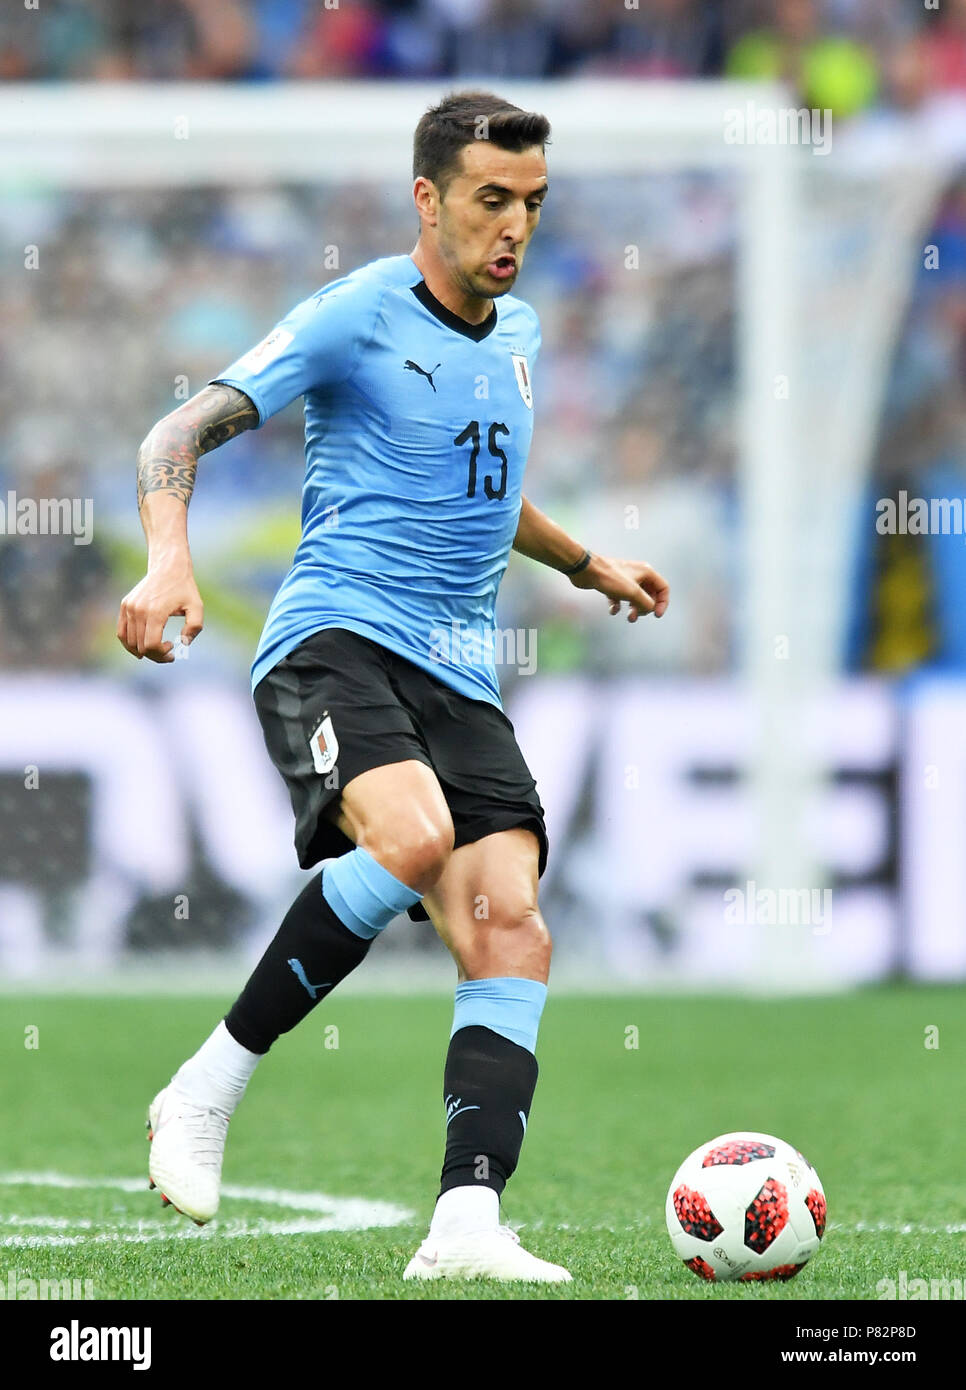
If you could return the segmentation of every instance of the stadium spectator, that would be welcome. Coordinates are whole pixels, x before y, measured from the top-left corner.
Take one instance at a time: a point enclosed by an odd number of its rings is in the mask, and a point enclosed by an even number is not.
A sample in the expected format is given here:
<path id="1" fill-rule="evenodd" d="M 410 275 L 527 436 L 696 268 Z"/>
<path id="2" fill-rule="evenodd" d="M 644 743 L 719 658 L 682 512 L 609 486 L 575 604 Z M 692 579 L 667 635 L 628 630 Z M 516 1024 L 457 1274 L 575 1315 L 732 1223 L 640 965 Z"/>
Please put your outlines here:
<path id="1" fill-rule="evenodd" d="M 966 669 L 966 609 L 961 601 L 966 579 L 966 545 L 955 519 L 966 505 L 966 471 L 963 464 L 963 443 L 966 438 L 966 175 L 961 174 L 951 185 L 923 242 L 931 249 L 920 268 L 918 282 L 894 356 L 875 467 L 857 528 L 853 610 L 847 663 L 853 668 L 899 673 L 920 669 L 951 671 Z M 903 490 L 909 499 L 944 499 L 952 509 L 949 530 L 918 533 L 913 528 L 879 533 L 876 508 L 882 498 L 896 501 Z"/>
<path id="2" fill-rule="evenodd" d="M 93 532 L 94 506 L 86 504 L 78 469 L 71 465 L 51 465 L 34 472 L 25 469 L 3 494 L 5 533 L 0 540 L 0 666 L 6 669 L 78 670 L 97 664 L 104 652 L 103 634 L 116 590 L 109 559 Z M 88 534 L 15 533 L 11 504 L 15 498 L 17 513 L 26 503 L 59 500 L 68 503 L 70 519 L 84 523 L 89 529 Z M 18 524 L 30 523 L 30 513 L 25 508 Z M 66 514 L 57 510 L 57 524 L 61 524 Z"/>
<path id="3" fill-rule="evenodd" d="M 593 5 L 570 4 L 561 24 L 561 67 L 583 74 L 606 73 L 646 78 L 678 78 L 720 74 L 722 57 L 721 46 L 722 8 L 718 0 L 643 0 L 639 7 L 628 8 L 622 0 L 601 0 Z"/>
<path id="4" fill-rule="evenodd" d="M 922 41 L 929 72 L 930 85 L 939 90 L 954 90 L 966 92 L 966 0 L 944 0 L 941 10 L 935 13 L 935 23 L 926 29 Z"/>
<path id="5" fill-rule="evenodd" d="M 357 0 L 328 7 L 319 0 L 138 0 L 46 0 L 36 11 L 11 7 L 0 43 L 0 78 L 11 80 L 267 80 L 290 77 L 562 76 L 600 73 L 662 79 L 720 76 L 726 48 L 733 75 L 756 77 L 788 76 L 807 94 L 809 103 L 844 114 L 866 107 L 874 96 L 876 69 L 873 54 L 932 17 L 891 0 L 733 0 L 592 0 Z M 961 0 L 948 0 L 938 23 L 928 31 L 942 85 L 961 85 L 966 7 Z"/>
<path id="6" fill-rule="evenodd" d="M 837 116 L 849 116 L 869 106 L 875 99 L 879 83 L 876 55 L 871 50 L 848 35 L 826 32 L 817 0 L 775 0 L 767 7 L 765 23 L 743 35 L 731 48 L 724 63 L 727 76 L 742 79 L 785 80 L 792 84 L 800 101 L 809 109 L 830 110 Z"/>
<path id="7" fill-rule="evenodd" d="M 511 78 L 544 78 L 555 71 L 555 37 L 553 28 L 541 14 L 539 0 L 489 0 L 488 8 L 472 26 L 461 26 L 454 31 L 452 50 L 452 71 L 460 76 L 486 73 L 488 77 Z"/>
<path id="8" fill-rule="evenodd" d="M 356 78 L 381 74 L 384 68 L 385 21 L 377 6 L 364 0 L 330 9 L 320 8 L 302 36 L 290 64 L 291 75 L 298 78 Z"/>

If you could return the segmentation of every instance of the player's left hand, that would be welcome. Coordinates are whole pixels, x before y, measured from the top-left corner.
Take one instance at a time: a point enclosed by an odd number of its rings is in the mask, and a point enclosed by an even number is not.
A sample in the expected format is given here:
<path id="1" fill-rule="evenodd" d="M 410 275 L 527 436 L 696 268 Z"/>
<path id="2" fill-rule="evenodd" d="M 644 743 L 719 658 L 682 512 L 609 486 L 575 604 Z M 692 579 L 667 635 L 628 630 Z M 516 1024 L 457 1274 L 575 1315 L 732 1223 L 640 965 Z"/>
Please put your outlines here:
<path id="1" fill-rule="evenodd" d="M 571 577 L 571 583 L 578 589 L 599 591 L 609 599 L 611 615 L 619 615 L 623 601 L 628 605 L 628 622 L 636 622 L 639 616 L 651 613 L 660 618 L 666 610 L 669 602 L 669 584 L 654 568 L 642 561 L 616 560 L 594 555 L 586 569 Z"/>

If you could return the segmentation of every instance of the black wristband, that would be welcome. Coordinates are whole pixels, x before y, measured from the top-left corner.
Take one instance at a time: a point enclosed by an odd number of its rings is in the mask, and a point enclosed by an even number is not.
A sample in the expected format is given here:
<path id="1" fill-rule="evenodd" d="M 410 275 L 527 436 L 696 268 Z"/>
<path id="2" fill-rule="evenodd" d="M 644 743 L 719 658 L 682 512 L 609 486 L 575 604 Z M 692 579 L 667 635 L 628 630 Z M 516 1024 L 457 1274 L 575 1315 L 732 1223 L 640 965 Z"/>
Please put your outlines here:
<path id="1" fill-rule="evenodd" d="M 569 577 L 578 574 L 588 567 L 592 559 L 592 555 L 589 549 L 586 548 L 581 558 L 573 565 L 560 572 Z"/>

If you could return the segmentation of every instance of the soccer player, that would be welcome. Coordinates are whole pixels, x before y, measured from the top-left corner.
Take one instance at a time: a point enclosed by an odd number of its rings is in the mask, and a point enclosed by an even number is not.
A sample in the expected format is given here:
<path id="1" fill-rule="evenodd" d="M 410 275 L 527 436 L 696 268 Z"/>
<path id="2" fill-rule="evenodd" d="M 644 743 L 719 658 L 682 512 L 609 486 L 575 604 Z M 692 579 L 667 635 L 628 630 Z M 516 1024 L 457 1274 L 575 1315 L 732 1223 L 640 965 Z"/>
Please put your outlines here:
<path id="1" fill-rule="evenodd" d="M 364 959 L 372 941 L 400 913 L 427 914 L 456 961 L 459 980 L 443 1085 L 446 1131 L 440 1190 L 427 1237 L 404 1271 L 407 1278 L 490 1276 L 506 1280 L 566 1281 L 570 1273 L 525 1251 L 500 1218 L 500 1195 L 517 1165 L 537 1078 L 536 1045 L 552 948 L 536 894 L 548 851 L 542 806 L 502 705 L 494 667 L 494 601 L 511 549 L 558 570 L 572 585 L 606 595 L 612 614 L 664 614 L 669 587 L 650 565 L 595 556 L 521 496 L 533 418 L 533 369 L 541 339 L 535 311 L 511 294 L 548 190 L 545 153 L 550 123 L 487 92 L 455 93 L 423 116 L 415 131 L 413 196 L 421 227 L 414 251 L 367 264 L 300 303 L 264 340 L 151 430 L 137 454 L 139 507 L 148 545 L 148 574 L 122 601 L 117 634 L 130 654 L 165 664 L 176 659 L 163 631 L 170 616 L 184 615 L 181 641 L 187 645 L 202 630 L 202 602 L 193 578 L 185 521 L 199 457 L 304 396 L 306 465 L 300 545 L 269 612 L 252 670 L 254 699 L 269 753 L 288 786 L 296 821 L 295 843 L 301 868 L 323 867 L 300 893 L 228 1015 L 149 1106 L 150 1177 L 165 1199 L 201 1224 L 216 1214 L 228 1122 L 258 1061 Z"/>

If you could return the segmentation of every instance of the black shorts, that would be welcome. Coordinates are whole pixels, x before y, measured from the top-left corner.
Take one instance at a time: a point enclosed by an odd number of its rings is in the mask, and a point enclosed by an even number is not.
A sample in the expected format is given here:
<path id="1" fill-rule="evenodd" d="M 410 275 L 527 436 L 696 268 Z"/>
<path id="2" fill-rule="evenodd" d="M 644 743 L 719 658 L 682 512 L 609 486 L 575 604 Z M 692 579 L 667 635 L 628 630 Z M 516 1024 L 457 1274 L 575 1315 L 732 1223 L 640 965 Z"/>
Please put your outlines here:
<path id="1" fill-rule="evenodd" d="M 377 767 L 415 758 L 432 769 L 439 781 L 454 824 L 456 848 L 502 830 L 518 827 L 531 828 L 539 841 L 539 874 L 545 871 L 548 847 L 544 814 L 531 773 L 516 742 L 511 722 L 494 704 L 465 697 L 407 660 L 369 639 L 343 628 L 320 630 L 295 648 L 258 683 L 253 697 L 269 754 L 287 786 L 296 820 L 295 845 L 300 866 L 307 870 L 321 860 L 348 852 L 354 845 L 327 816 L 352 778 Z M 415 919 L 426 919 L 419 904 L 409 912 Z"/>

